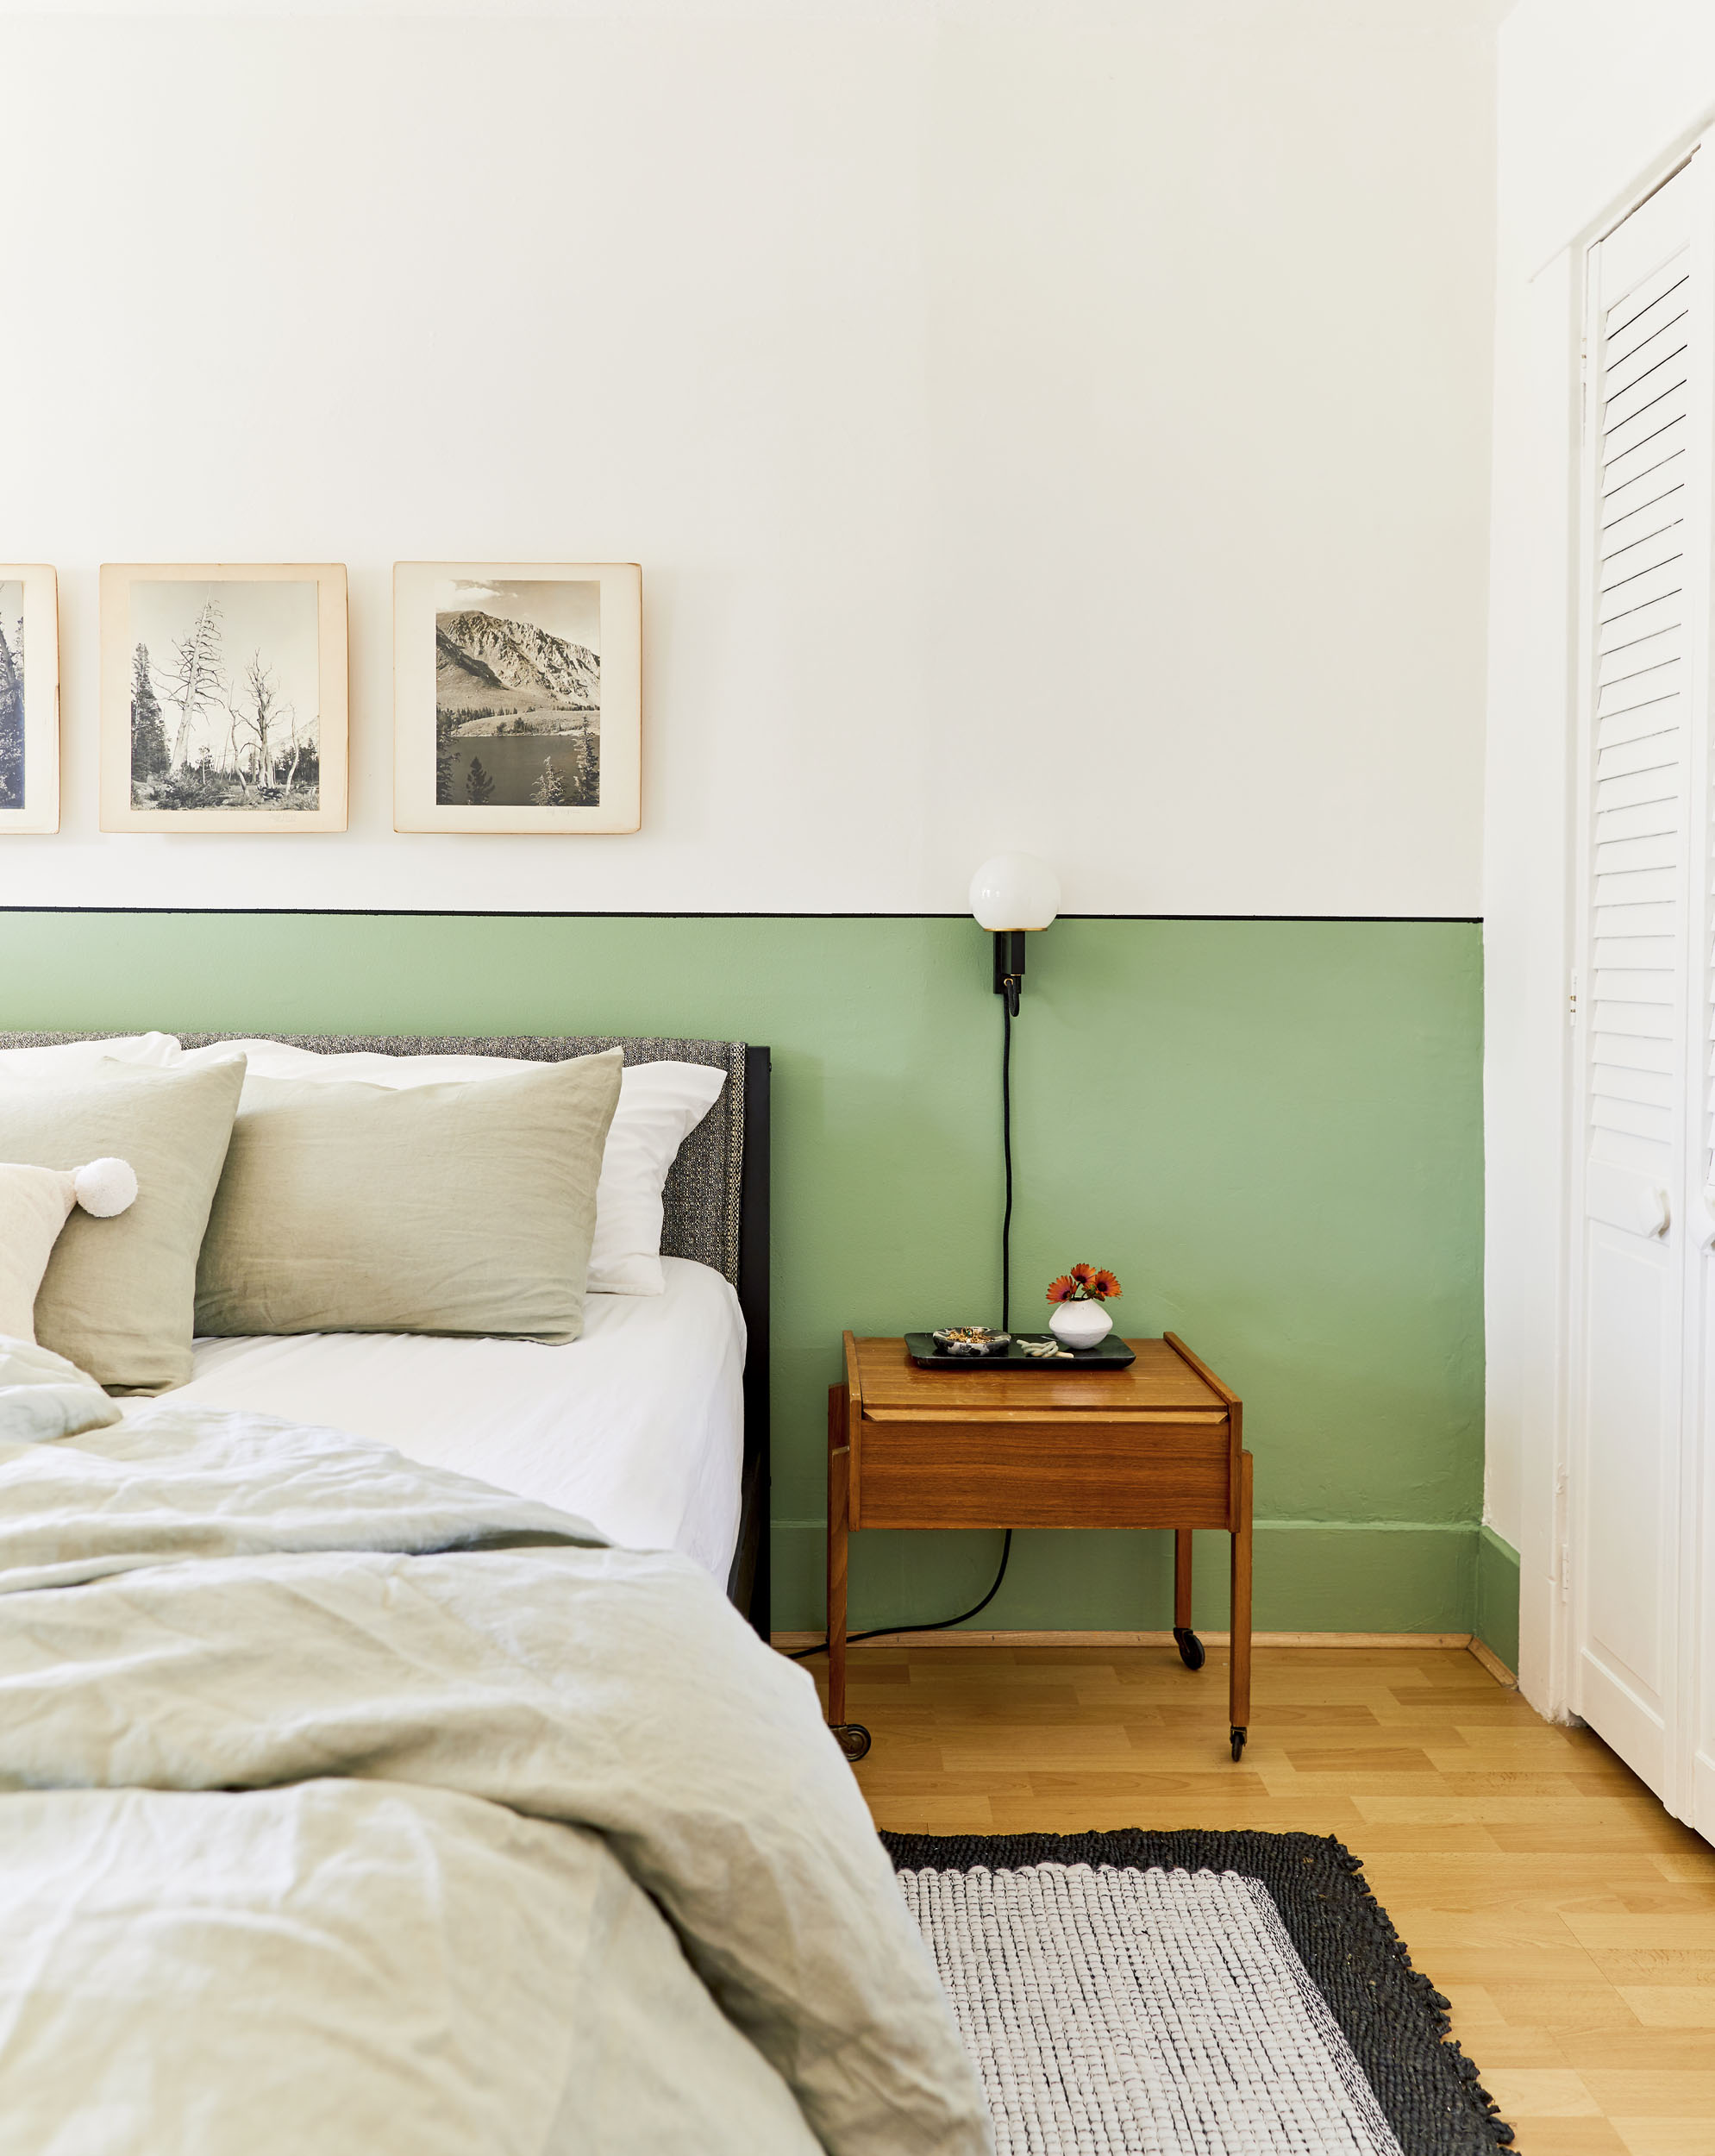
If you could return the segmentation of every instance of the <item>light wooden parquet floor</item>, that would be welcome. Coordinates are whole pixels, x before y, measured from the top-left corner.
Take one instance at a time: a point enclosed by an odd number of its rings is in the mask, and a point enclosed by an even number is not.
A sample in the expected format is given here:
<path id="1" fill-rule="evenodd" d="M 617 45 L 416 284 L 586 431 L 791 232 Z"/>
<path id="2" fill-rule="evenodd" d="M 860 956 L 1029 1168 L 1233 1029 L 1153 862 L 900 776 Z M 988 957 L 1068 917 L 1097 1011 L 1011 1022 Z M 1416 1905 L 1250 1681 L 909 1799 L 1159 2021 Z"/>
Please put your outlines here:
<path id="1" fill-rule="evenodd" d="M 1454 2028 L 1516 2131 L 1521 2156 L 1715 2156 L 1715 1850 L 1677 1823 L 1592 1733 L 1549 1725 L 1462 1650 L 1259 1648 L 1250 1740 L 1241 1764 L 1228 1757 L 1224 1651 L 1212 1647 L 1203 1672 L 1185 1671 L 1173 1649 L 877 1647 L 853 1651 L 849 1712 L 873 1731 L 873 1750 L 855 1771 L 878 1826 L 899 1831 L 996 1833 L 1142 1827 L 1298 1830 L 1335 1834 L 1363 1859 L 1368 1882 L 1420 1966 L 1454 2002 Z"/>

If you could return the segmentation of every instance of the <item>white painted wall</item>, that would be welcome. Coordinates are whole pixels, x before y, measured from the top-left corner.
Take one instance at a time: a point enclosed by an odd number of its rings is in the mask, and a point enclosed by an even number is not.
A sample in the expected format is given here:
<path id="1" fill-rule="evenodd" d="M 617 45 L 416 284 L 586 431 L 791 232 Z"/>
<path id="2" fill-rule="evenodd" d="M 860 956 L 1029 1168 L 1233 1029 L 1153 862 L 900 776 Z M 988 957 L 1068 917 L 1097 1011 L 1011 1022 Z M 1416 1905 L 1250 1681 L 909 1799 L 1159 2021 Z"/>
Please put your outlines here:
<path id="1" fill-rule="evenodd" d="M 1554 1477 L 1564 1244 L 1560 1200 L 1568 1138 L 1570 803 L 1577 347 L 1585 247 L 1715 114 L 1715 10 L 1704 0 L 1522 0 L 1500 29 L 1496 373 L 1485 867 L 1487 1371 L 1487 1520 L 1522 1555 L 1521 1681 L 1539 1706 L 1562 1703 L 1549 1631 L 1559 1570 Z"/>
<path id="2" fill-rule="evenodd" d="M 408 20 L 362 9 L 311 17 L 0 16 L 0 220 L 8 299 L 0 354 L 0 558 L 55 562 L 63 589 L 65 830 L 0 845 L 0 905 L 956 911 L 973 863 L 1002 844 L 1029 845 L 1061 864 L 1068 911 L 1471 915 L 1478 911 L 1492 263 L 1492 0 L 1309 0 L 748 7 L 734 4 Z M 645 566 L 645 829 L 637 837 L 573 840 L 396 837 L 390 821 L 390 570 L 396 558 L 636 558 Z M 98 562 L 215 559 L 343 559 L 353 602 L 354 828 L 331 838 L 103 837 L 96 833 Z"/>

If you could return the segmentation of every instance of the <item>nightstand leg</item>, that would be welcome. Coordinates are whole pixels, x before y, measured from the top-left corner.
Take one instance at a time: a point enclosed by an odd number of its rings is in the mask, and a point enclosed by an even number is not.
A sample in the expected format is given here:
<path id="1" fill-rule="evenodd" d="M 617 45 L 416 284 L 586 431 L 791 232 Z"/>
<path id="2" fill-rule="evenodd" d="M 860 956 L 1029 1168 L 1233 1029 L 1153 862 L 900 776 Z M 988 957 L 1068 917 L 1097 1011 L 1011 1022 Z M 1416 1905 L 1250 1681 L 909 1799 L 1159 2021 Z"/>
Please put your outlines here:
<path id="1" fill-rule="evenodd" d="M 1191 1530 L 1176 1530 L 1174 1533 L 1174 1637 L 1185 1665 L 1193 1671 L 1202 1667 L 1206 1658 L 1203 1645 L 1192 1627 L 1192 1537 Z"/>
<path id="2" fill-rule="evenodd" d="M 829 1664 L 828 1721 L 834 1727 L 843 1725 L 846 1719 L 846 1662 L 848 1528 L 850 1451 L 846 1441 L 844 1388 L 835 1387 L 829 1393 L 829 1441 L 828 1483 L 827 1620 Z"/>
<path id="3" fill-rule="evenodd" d="M 1242 1752 L 1250 1712 L 1252 1604 L 1252 1455 L 1241 1453 L 1237 1518 L 1232 1539 L 1230 1617 L 1230 1719 L 1233 1757 L 1236 1760 Z"/>

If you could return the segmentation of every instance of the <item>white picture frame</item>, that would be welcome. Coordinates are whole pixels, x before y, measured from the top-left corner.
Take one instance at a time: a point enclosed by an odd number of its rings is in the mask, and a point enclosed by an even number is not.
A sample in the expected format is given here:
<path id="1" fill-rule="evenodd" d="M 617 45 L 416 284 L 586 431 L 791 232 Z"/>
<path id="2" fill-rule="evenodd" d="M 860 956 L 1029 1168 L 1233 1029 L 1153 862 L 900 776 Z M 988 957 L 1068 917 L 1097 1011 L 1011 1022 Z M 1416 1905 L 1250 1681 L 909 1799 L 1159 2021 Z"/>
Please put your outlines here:
<path id="1" fill-rule="evenodd" d="M 0 564 L 0 835 L 47 835 L 58 832 L 60 820 L 59 630 L 57 573 L 52 567 L 37 564 Z"/>
<path id="2" fill-rule="evenodd" d="M 641 822 L 641 567 L 627 563 L 397 563 L 395 567 L 395 829 L 402 833 L 620 834 L 637 831 Z"/>
<path id="3" fill-rule="evenodd" d="M 348 600 L 345 566 L 328 564 L 107 564 L 101 568 L 101 829 L 110 832 L 299 834 L 346 830 L 348 813 Z"/>

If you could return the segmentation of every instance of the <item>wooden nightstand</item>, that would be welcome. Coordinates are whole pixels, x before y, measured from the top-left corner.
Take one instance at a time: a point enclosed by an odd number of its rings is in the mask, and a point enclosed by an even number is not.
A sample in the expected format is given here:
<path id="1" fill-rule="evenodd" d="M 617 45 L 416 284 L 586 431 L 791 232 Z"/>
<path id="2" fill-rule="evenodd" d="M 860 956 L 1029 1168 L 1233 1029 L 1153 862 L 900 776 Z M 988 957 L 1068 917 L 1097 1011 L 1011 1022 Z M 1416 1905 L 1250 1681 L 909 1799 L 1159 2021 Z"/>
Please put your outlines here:
<path id="1" fill-rule="evenodd" d="M 1231 1533 L 1230 1743 L 1234 1760 L 1242 1753 L 1250 1708 L 1252 1457 L 1242 1448 L 1242 1402 L 1176 1336 L 1130 1341 L 1137 1360 L 1122 1371 L 919 1369 L 900 1338 L 857 1338 L 844 1334 L 845 1382 L 829 1388 L 828 1507 L 829 1723 L 852 1760 L 868 1752 L 869 1732 L 845 1719 L 848 1532 L 865 1528 L 1169 1528 L 1175 1531 L 1174 1633 L 1183 1659 L 1194 1670 L 1205 1660 L 1191 1619 L 1192 1530 L 1221 1529 Z"/>

